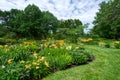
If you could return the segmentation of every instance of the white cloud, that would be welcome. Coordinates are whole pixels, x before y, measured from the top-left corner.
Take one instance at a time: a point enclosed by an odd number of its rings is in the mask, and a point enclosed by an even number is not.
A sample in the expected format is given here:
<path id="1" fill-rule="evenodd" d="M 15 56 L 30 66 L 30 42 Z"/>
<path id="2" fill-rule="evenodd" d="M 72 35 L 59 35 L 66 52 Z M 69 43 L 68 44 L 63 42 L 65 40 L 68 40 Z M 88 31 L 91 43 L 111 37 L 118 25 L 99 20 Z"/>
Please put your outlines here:
<path id="1" fill-rule="evenodd" d="M 98 10 L 99 6 L 97 5 L 103 1 L 107 1 L 105 0 L 0 0 L 0 9 L 3 10 L 10 10 L 12 8 L 23 9 L 29 4 L 33 4 L 37 5 L 40 9 L 44 11 L 45 9 L 45 11 L 48 10 L 54 14 L 58 19 L 68 19 L 72 18 L 72 19 L 76 18 L 81 20 L 84 23 L 92 23 L 92 22 L 94 19 L 95 14 Z"/>

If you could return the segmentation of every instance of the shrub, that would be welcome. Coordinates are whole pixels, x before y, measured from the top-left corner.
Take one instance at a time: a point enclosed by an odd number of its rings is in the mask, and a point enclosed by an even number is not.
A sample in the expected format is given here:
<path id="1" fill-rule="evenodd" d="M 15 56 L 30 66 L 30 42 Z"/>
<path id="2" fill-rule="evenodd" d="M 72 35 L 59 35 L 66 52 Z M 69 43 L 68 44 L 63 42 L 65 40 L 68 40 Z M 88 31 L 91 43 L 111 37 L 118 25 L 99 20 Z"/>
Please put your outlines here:
<path id="1" fill-rule="evenodd" d="M 120 42 L 118 41 L 114 41 L 113 44 L 114 47 L 118 49 L 120 49 Z"/>
<path id="2" fill-rule="evenodd" d="M 0 37 L 4 37 L 6 34 L 7 33 L 10 31 L 6 28 L 8 27 L 3 26 L 2 27 L 0 23 Z"/>
<path id="3" fill-rule="evenodd" d="M 73 64 L 82 64 L 87 62 L 91 57 L 91 56 L 88 51 L 87 53 L 84 48 L 78 45 L 77 46 L 75 45 L 66 44 L 64 40 L 49 41 L 48 39 L 48 42 L 44 41 L 40 43 L 42 44 L 38 44 L 34 41 L 27 41 L 20 43 L 22 44 L 8 45 L 0 45 L 0 66 L 1 64 L 0 71 L 1 69 L 0 76 L 1 74 L 0 80 L 37 80 L 42 78 L 52 72 L 58 70 L 64 69 L 68 66 L 69 66 Z"/>
<path id="4" fill-rule="evenodd" d="M 71 55 L 73 60 L 72 59 L 73 63 L 74 64 L 78 64 L 76 65 L 80 64 L 83 64 L 88 62 L 89 60 L 89 58 L 90 60 L 92 56 L 91 56 L 89 52 L 86 51 L 82 48 L 78 48 L 77 50 L 73 51 L 70 52 Z"/>
<path id="5" fill-rule="evenodd" d="M 51 57 L 48 57 L 48 61 L 50 64 L 50 66 L 53 72 L 54 71 L 64 69 L 69 65 L 72 63 L 72 57 L 70 55 L 66 54 L 64 55 Z"/>
<path id="6" fill-rule="evenodd" d="M 78 42 L 84 43 L 85 44 L 96 45 L 97 43 L 97 41 L 95 40 L 92 39 L 94 38 L 78 38 Z"/>
<path id="7" fill-rule="evenodd" d="M 104 47 L 109 48 L 111 47 L 109 43 L 106 43 Z"/>
<path id="8" fill-rule="evenodd" d="M 10 39 L 0 38 L 0 45 L 11 44 L 17 43 L 16 42 L 16 40 L 14 39 Z"/>
<path id="9" fill-rule="evenodd" d="M 98 44 L 100 47 L 104 47 L 106 43 L 104 42 L 100 42 Z"/>
<path id="10" fill-rule="evenodd" d="M 8 32 L 4 37 L 4 38 L 8 38 L 6 39 L 11 38 L 12 39 L 17 37 L 16 33 L 12 32 Z"/>
<path id="11" fill-rule="evenodd" d="M 99 42 L 98 45 L 102 47 L 109 48 L 113 48 L 120 49 L 120 42 L 118 41 L 111 41 L 113 40 L 109 41 L 107 40 L 103 42 Z"/>
<path id="12" fill-rule="evenodd" d="M 3 70 L 2 77 L 0 79 L 5 80 L 9 80 L 7 79 L 12 80 L 24 80 L 28 79 L 26 80 L 40 79 L 45 76 L 49 73 L 49 65 L 46 61 L 46 60 L 42 58 L 44 57 L 36 57 L 38 58 L 35 57 L 31 59 L 26 61 L 23 60 L 16 62 L 12 59 L 14 61 L 11 61 L 11 64 L 9 61 L 7 65 L 5 65 L 5 68 L 3 68 L 2 72 Z M 10 60 L 11 59 L 7 60 L 10 61 Z"/>
<path id="13" fill-rule="evenodd" d="M 2 48 L 0 48 L 0 52 L 1 52 L 0 56 L 2 57 L 0 57 L 1 63 L 0 64 L 6 64 L 7 60 L 5 59 L 15 59 L 13 60 L 18 61 L 23 59 L 24 60 L 29 59 L 31 54 L 39 49 L 39 46 L 36 45 L 35 42 L 28 42 L 31 44 L 23 44 L 25 43 L 22 44 L 10 45 L 11 46 L 7 45 L 2 46 Z"/>
<path id="14" fill-rule="evenodd" d="M 111 47 L 111 44 L 107 42 L 99 42 L 98 45 L 102 47 L 109 48 Z"/>
<path id="15" fill-rule="evenodd" d="M 46 58 L 50 64 L 50 66 L 53 70 L 58 69 L 56 70 L 64 69 L 67 65 L 71 64 L 72 60 L 72 59 L 71 55 L 69 55 L 67 50 L 64 48 L 59 49 L 61 48 L 47 48 L 43 50 L 42 50 L 40 54 L 42 56 L 46 56 Z"/>

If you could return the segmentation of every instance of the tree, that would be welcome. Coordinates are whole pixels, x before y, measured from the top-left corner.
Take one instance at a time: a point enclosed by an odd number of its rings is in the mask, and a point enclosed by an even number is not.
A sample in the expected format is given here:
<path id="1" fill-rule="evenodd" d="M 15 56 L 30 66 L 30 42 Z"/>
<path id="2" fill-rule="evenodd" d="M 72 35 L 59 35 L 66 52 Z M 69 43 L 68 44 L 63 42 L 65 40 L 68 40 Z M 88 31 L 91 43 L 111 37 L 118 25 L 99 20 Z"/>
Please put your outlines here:
<path id="1" fill-rule="evenodd" d="M 42 21 L 41 15 L 42 17 L 42 12 L 40 10 L 37 6 L 33 4 L 34 5 L 28 5 L 21 14 L 20 13 L 16 19 L 18 23 L 19 21 L 19 26 L 15 28 L 17 29 L 15 30 L 19 31 L 17 32 L 23 35 L 21 36 L 35 37 L 39 37 L 40 36 L 41 26 L 40 27 L 41 23 L 41 19 Z"/>
<path id="2" fill-rule="evenodd" d="M 78 19 L 70 19 L 66 20 L 62 20 L 58 23 L 60 24 L 56 34 L 55 33 L 55 38 L 58 39 L 65 39 L 72 42 L 77 42 L 77 38 L 83 35 L 84 33 L 84 26 L 82 26 L 82 22 Z"/>
<path id="3" fill-rule="evenodd" d="M 0 9 L 0 20 L 2 24 L 2 26 L 6 27 L 11 31 L 16 33 L 18 35 L 16 36 L 23 37 L 27 37 L 42 38 L 46 38 L 49 34 L 49 30 L 53 30 L 51 31 L 56 32 L 56 28 L 58 27 L 58 21 L 56 17 L 51 13 L 47 11 L 42 12 L 36 5 L 32 4 L 33 5 L 29 5 L 23 10 L 12 9 L 9 11 L 1 11 Z"/>
<path id="4" fill-rule="evenodd" d="M 94 22 L 93 22 L 95 26 L 94 25 L 93 31 L 96 35 L 97 34 L 102 37 L 109 38 L 115 38 L 120 37 L 120 25 L 119 27 L 120 23 L 120 0 L 111 0 L 107 2 L 103 2 L 100 4 L 100 8 L 99 11 L 96 15 Z"/>
<path id="5" fill-rule="evenodd" d="M 49 29 L 50 30 L 55 33 L 57 29 L 59 26 L 58 22 L 59 22 L 55 16 L 51 13 L 49 11 L 46 11 L 42 12 L 42 24 L 41 25 L 44 29 L 44 34 L 46 37 L 49 33 Z"/>
<path id="6" fill-rule="evenodd" d="M 32 4 L 31 6 L 31 4 L 29 5 L 23 10 L 12 9 L 9 11 L 1 11 L 0 9 L 0 20 L 2 24 L 0 25 L 5 27 L 10 31 L 16 33 L 17 37 L 23 37 L 40 38 L 46 38 L 50 36 L 50 33 L 56 34 L 58 29 L 59 28 L 63 28 L 63 29 L 67 28 L 67 33 L 65 34 L 72 36 L 70 35 L 74 35 L 78 34 L 78 36 L 83 34 L 83 31 L 84 27 L 82 26 L 82 22 L 78 19 L 71 19 L 60 21 L 51 13 L 48 11 L 44 11 L 42 12 L 36 5 Z"/>
<path id="7" fill-rule="evenodd" d="M 82 25 L 82 22 L 78 19 L 69 19 L 67 20 L 61 20 L 60 23 L 60 27 L 67 28 L 75 28 L 79 26 L 80 25 Z"/>

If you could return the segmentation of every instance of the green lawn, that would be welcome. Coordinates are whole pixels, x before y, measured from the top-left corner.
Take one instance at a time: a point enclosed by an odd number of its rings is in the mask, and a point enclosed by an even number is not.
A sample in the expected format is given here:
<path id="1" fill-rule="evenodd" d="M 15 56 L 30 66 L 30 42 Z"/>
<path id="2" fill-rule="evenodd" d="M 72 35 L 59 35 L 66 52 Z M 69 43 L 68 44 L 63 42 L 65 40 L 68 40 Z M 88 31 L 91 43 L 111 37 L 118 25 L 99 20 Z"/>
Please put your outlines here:
<path id="1" fill-rule="evenodd" d="M 104 48 L 96 46 L 88 45 L 90 46 L 85 46 L 86 48 L 92 52 L 95 57 L 95 60 L 94 61 L 89 63 L 89 64 L 82 65 L 69 69 L 61 71 L 59 71 L 55 73 L 51 74 L 42 80 L 120 80 L 120 49 L 116 49 Z"/>

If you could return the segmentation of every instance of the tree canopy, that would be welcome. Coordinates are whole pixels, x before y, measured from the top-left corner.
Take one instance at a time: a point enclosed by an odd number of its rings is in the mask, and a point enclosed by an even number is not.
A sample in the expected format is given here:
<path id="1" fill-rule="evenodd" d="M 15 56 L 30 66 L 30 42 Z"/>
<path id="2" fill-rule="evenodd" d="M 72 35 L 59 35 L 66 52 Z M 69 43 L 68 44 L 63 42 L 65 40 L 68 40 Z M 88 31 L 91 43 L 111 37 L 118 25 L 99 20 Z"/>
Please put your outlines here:
<path id="1" fill-rule="evenodd" d="M 1 11 L 0 9 L 0 16 L 1 24 L 6 27 L 11 31 L 16 33 L 18 36 L 29 37 L 46 37 L 47 34 L 49 29 L 54 29 L 52 30 L 54 31 L 57 26 L 57 22 L 58 22 L 57 18 L 51 13 L 47 11 L 42 12 L 37 6 L 33 4 L 34 5 L 29 5 L 23 10 L 12 9 L 9 11 Z M 49 25 L 53 26 L 50 28 Z"/>
<path id="2" fill-rule="evenodd" d="M 48 11 L 41 11 L 37 6 L 33 4 L 29 4 L 24 10 L 12 9 L 9 11 L 4 11 L 0 10 L 0 16 L 1 26 L 0 26 L 2 30 L 2 27 L 4 27 L 11 32 L 14 32 L 17 36 L 18 37 L 24 37 L 41 38 L 45 38 L 49 36 L 50 34 L 49 30 L 50 31 L 51 31 L 55 34 L 57 33 L 58 29 L 63 28 L 68 28 L 70 30 L 75 30 L 79 28 L 80 30 L 77 31 L 78 33 L 83 34 L 83 30 L 82 23 L 79 19 L 76 19 L 72 20 L 74 19 L 62 20 L 58 20 L 53 14 Z M 81 32 L 78 32 L 79 31 Z"/>
<path id="3" fill-rule="evenodd" d="M 97 12 L 94 22 L 93 22 L 95 26 L 94 25 L 93 31 L 96 35 L 97 34 L 102 37 L 106 38 L 110 38 L 115 39 L 116 38 L 120 38 L 120 0 L 111 0 L 107 2 L 102 2 L 100 5 L 100 7 L 99 12 Z"/>

